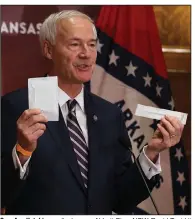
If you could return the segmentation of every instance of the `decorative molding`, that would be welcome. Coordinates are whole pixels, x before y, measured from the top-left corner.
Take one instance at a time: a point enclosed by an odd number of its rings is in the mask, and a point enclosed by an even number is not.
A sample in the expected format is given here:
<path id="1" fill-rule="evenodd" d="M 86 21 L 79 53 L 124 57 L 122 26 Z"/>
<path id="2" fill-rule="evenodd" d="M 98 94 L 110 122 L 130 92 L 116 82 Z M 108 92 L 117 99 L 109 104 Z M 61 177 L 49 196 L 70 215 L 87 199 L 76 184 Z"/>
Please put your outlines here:
<path id="1" fill-rule="evenodd" d="M 188 74 L 191 73 L 186 71 L 186 70 L 172 69 L 167 69 L 167 72 L 170 73 L 181 73 Z"/>
<path id="2" fill-rule="evenodd" d="M 162 50 L 164 53 L 190 53 L 191 55 L 191 50 L 190 49 L 180 48 L 167 48 L 163 47 Z"/>

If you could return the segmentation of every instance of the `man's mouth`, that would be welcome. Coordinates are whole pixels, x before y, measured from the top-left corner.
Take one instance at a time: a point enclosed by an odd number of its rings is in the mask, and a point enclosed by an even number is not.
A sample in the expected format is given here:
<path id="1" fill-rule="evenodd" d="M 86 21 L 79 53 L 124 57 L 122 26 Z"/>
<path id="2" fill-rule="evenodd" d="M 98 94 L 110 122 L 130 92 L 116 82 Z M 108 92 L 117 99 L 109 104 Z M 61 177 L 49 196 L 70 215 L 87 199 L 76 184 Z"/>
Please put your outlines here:
<path id="1" fill-rule="evenodd" d="M 90 69 L 92 65 L 84 64 L 80 64 L 78 65 L 74 65 L 76 68 L 82 71 L 85 71 Z"/>

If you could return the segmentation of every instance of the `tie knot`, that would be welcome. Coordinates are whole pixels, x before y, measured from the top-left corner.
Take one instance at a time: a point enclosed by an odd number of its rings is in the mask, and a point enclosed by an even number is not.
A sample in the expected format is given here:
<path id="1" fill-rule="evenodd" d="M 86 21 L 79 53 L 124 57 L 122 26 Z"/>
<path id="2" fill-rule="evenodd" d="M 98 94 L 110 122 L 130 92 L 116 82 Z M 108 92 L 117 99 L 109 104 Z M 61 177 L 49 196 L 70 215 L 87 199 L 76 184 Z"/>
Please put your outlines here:
<path id="1" fill-rule="evenodd" d="M 69 112 L 73 112 L 75 109 L 77 102 L 74 98 L 73 100 L 68 100 L 67 103 L 68 108 Z"/>

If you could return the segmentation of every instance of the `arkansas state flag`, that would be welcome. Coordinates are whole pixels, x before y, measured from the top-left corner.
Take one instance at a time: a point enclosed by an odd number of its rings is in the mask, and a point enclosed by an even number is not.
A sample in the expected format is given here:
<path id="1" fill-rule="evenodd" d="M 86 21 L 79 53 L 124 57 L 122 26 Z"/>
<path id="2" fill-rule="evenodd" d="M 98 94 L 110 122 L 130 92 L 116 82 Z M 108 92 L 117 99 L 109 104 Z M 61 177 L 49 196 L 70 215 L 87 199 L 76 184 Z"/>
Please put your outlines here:
<path id="1" fill-rule="evenodd" d="M 158 107 L 173 110 L 174 105 L 162 52 L 158 31 L 152 6 L 102 6 L 96 25 L 98 32 L 98 52 L 97 65 L 91 83 L 91 91 L 105 99 L 116 104 L 123 111 L 129 136 L 133 146 L 133 152 L 137 155 L 152 136 L 154 131 L 157 127 L 157 121 L 149 119 L 134 116 L 135 110 L 138 103 L 144 105 Z M 162 153 L 160 157 L 162 169 L 163 170 L 158 183 L 152 193 L 154 199 L 161 214 L 190 214 L 190 197 L 188 179 L 188 169 L 183 147 L 181 143 Z M 136 214 L 157 214 L 149 198 L 143 202 L 131 213 Z"/>

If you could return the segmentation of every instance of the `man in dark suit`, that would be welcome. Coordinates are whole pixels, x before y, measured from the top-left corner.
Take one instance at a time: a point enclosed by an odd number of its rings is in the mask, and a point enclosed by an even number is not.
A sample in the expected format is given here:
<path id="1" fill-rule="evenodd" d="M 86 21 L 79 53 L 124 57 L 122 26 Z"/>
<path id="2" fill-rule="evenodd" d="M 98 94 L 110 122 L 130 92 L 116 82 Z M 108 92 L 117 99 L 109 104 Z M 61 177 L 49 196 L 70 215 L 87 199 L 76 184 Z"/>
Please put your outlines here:
<path id="1" fill-rule="evenodd" d="M 97 53 L 96 47 L 97 37 L 96 31 L 92 21 L 88 16 L 76 11 L 64 11 L 47 17 L 40 30 L 40 39 L 44 55 L 54 63 L 49 76 L 58 75 L 59 93 L 58 97 L 60 117 L 58 122 L 48 122 L 46 117 L 42 114 L 40 109 L 28 109 L 28 93 L 27 88 L 18 90 L 2 97 L 2 207 L 6 207 L 7 214 L 110 214 L 114 211 L 120 214 L 127 213 L 143 200 L 149 196 L 136 165 L 131 163 L 130 143 L 121 112 L 116 106 L 96 96 L 84 89 L 83 84 L 90 80 L 95 64 Z M 148 144 L 143 150 L 137 160 L 151 190 L 155 186 L 156 176 L 161 170 L 159 162 L 159 153 L 164 150 L 176 144 L 180 139 L 183 129 L 181 124 L 175 117 L 164 117 L 158 127 L 157 132 L 161 134 L 151 139 Z"/>

